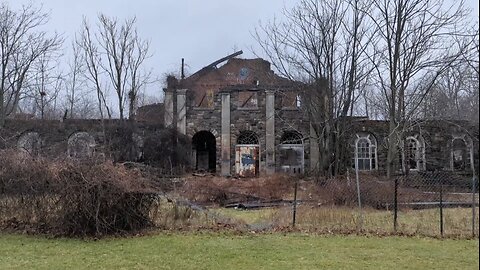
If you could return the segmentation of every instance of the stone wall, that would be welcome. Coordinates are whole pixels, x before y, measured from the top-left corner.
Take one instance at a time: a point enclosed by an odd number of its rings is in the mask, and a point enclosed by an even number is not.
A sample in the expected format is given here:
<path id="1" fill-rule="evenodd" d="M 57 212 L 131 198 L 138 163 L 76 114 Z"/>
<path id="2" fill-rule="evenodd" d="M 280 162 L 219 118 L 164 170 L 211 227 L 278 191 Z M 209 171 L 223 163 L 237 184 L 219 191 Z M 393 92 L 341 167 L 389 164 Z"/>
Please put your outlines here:
<path id="1" fill-rule="evenodd" d="M 451 170 L 452 141 L 455 136 L 466 136 L 471 139 L 472 143 L 473 155 L 475 170 L 478 173 L 479 165 L 479 126 L 465 121 L 424 120 L 411 124 L 411 129 L 405 132 L 405 137 L 412 136 L 420 136 L 424 139 L 425 147 L 426 171 L 443 170 Z M 386 170 L 387 154 L 388 122 L 364 119 L 354 120 L 350 123 L 351 130 L 351 136 L 348 145 L 353 158 L 353 149 L 355 134 L 360 133 L 368 133 L 373 135 L 377 139 L 378 170 L 382 171 Z"/>
<path id="2" fill-rule="evenodd" d="M 104 132 L 101 120 L 67 120 L 63 121 L 53 120 L 19 120 L 7 119 L 5 126 L 0 129 L 0 149 L 15 148 L 33 155 L 40 155 L 53 158 L 69 157 L 78 159 L 89 158 L 105 159 L 106 147 L 106 143 L 113 144 L 119 144 L 117 148 L 129 149 L 135 152 L 136 159 L 141 159 L 141 153 L 143 150 L 143 139 L 148 136 L 155 136 L 156 131 L 161 131 L 164 127 L 160 124 L 156 124 L 136 122 L 132 131 L 128 136 L 132 136 L 131 141 L 133 145 L 121 145 L 120 141 L 125 134 L 125 123 L 118 120 L 105 120 L 105 133 Z M 122 158 L 114 153 L 110 153 L 116 158 Z M 104 135 L 106 133 L 109 138 L 108 143 Z"/>

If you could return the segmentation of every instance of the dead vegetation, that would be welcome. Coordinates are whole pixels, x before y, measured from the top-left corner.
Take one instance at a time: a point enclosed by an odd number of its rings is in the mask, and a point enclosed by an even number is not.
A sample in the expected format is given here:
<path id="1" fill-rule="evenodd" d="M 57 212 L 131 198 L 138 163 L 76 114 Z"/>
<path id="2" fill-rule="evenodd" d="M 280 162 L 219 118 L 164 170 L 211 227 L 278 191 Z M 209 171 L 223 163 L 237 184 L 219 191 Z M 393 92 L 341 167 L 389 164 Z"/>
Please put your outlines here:
<path id="1" fill-rule="evenodd" d="M 99 164 L 81 163 L 66 160 L 54 162 L 40 158 L 35 158 L 12 151 L 6 150 L 0 153 L 0 224 L 6 228 L 16 230 L 74 236 L 82 236 L 93 235 L 97 236 L 130 232 L 141 230 L 152 224 L 149 216 L 150 210 L 155 201 L 157 190 L 153 188 L 152 183 L 142 176 L 137 170 L 128 170 L 122 166 L 107 162 Z"/>
<path id="2" fill-rule="evenodd" d="M 297 198 L 301 201 L 322 205 L 356 206 L 358 203 L 355 183 L 345 177 L 340 177 L 320 180 L 316 179 L 297 179 L 296 177 L 282 174 L 275 174 L 275 175 L 256 178 L 237 178 L 235 179 L 212 176 L 198 177 L 193 176 L 185 178 L 183 185 L 177 189 L 178 195 L 182 196 L 192 201 L 203 204 L 213 204 L 224 205 L 235 202 L 252 201 L 293 200 L 295 180 L 298 181 L 298 191 Z M 393 202 L 393 185 L 389 182 L 382 181 L 374 176 L 370 176 L 366 179 L 361 181 L 361 190 L 363 203 L 374 208 L 383 208 L 385 204 Z"/>

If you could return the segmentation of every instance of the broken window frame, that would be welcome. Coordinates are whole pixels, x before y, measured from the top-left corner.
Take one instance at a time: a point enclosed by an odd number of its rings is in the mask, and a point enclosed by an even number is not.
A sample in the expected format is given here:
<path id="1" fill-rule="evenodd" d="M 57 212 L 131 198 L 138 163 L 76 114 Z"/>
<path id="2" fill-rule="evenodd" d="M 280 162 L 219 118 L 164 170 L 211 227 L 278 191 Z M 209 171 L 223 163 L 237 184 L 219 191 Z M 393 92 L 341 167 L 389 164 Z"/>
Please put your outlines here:
<path id="1" fill-rule="evenodd" d="M 466 135 L 454 135 L 451 142 L 451 154 L 450 163 L 452 171 L 457 172 L 473 170 L 474 163 L 473 162 L 473 143 L 470 137 Z M 460 168 L 457 168 L 455 162 L 456 157 L 455 153 L 459 151 L 463 151 L 461 155 L 462 159 L 461 161 L 462 165 Z M 455 146 L 455 141 L 460 141 L 464 145 L 460 148 Z"/>
<path id="2" fill-rule="evenodd" d="M 410 171 L 420 171 L 425 170 L 426 163 L 425 156 L 425 145 L 424 141 L 422 137 L 418 135 L 414 136 L 410 136 L 406 138 L 403 145 L 402 158 L 402 166 L 404 171 L 407 171 L 407 168 Z M 411 161 L 415 162 L 415 167 L 408 167 Z"/>
<path id="3" fill-rule="evenodd" d="M 295 144 L 293 145 L 299 144 L 303 144 L 303 136 L 298 132 L 294 130 L 288 130 L 283 132 L 280 142 L 280 144 L 284 145 L 285 144 Z"/>
<path id="4" fill-rule="evenodd" d="M 240 132 L 237 138 L 237 145 L 259 145 L 259 139 L 258 135 L 254 132 L 252 131 L 246 130 Z"/>

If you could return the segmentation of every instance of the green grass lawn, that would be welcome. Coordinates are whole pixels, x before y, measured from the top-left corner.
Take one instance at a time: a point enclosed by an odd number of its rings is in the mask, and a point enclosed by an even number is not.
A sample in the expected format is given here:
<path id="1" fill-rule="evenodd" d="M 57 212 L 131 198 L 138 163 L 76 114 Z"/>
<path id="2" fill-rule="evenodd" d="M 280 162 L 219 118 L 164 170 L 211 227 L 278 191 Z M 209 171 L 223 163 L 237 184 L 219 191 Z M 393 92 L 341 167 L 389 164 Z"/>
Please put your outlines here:
<path id="1" fill-rule="evenodd" d="M 258 235 L 248 234 L 239 236 L 228 233 L 189 233 L 181 234 L 176 233 L 130 238 L 106 239 L 95 241 L 64 239 L 48 239 L 40 237 L 4 234 L 0 234 L 0 269 L 390 269 L 479 269 L 479 240 L 440 240 L 428 238 L 375 237 L 353 236 L 312 236 L 297 234 L 262 234 Z"/>

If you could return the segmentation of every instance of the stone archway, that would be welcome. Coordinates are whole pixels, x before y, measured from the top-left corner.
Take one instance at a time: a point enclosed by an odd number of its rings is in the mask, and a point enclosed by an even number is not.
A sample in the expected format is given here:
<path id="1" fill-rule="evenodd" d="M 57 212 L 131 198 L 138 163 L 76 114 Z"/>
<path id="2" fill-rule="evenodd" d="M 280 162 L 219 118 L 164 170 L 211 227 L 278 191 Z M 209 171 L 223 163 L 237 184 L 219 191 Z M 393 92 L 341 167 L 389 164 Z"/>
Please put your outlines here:
<path id="1" fill-rule="evenodd" d="M 201 171 L 216 172 L 216 139 L 212 132 L 203 130 L 205 131 L 200 131 L 194 134 L 192 138 L 192 142 L 193 162 L 193 166 L 196 171 Z"/>
<path id="2" fill-rule="evenodd" d="M 92 157 L 95 149 L 95 144 L 96 146 L 95 140 L 93 136 L 86 132 L 76 132 L 69 137 L 68 142 L 68 149 L 67 153 L 69 157 L 77 159 L 87 159 Z"/>
<path id="3" fill-rule="evenodd" d="M 17 148 L 21 151 L 30 155 L 35 156 L 39 155 L 41 147 L 42 147 L 42 142 L 40 136 L 37 132 L 26 132 L 20 136 L 17 142 Z"/>

